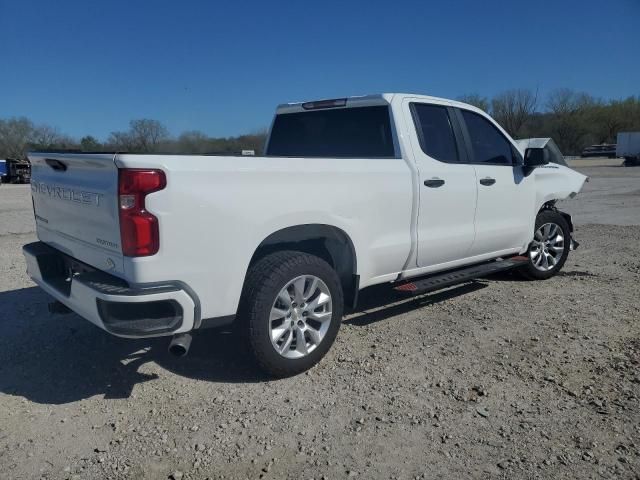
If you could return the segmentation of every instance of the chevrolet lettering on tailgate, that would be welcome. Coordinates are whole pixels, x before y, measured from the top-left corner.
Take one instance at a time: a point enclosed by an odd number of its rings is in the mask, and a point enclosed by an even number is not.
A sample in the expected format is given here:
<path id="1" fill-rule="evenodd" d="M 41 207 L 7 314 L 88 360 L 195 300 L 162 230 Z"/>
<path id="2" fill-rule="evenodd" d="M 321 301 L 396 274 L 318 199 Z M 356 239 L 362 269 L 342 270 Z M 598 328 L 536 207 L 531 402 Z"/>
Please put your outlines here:
<path id="1" fill-rule="evenodd" d="M 99 206 L 101 195 L 94 192 L 75 190 L 71 188 L 51 185 L 41 182 L 31 184 L 32 193 L 38 193 L 46 195 L 51 198 L 89 205 Z"/>

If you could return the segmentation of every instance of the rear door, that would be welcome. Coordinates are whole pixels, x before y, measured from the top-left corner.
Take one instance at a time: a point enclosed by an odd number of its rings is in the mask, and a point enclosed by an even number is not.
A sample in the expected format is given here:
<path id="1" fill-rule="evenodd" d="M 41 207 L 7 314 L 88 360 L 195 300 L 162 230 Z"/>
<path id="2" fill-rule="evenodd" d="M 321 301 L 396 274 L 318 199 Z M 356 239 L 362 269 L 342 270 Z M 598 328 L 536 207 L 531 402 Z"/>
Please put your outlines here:
<path id="1" fill-rule="evenodd" d="M 123 260 L 120 242 L 118 207 L 118 170 L 114 162 L 114 154 L 64 154 L 36 153 L 29 156 L 32 167 L 32 177 L 31 186 L 37 233 L 39 239 L 64 253 L 96 268 L 116 274 L 123 275 Z"/>
<path id="2" fill-rule="evenodd" d="M 429 267 L 466 258 L 474 238 L 474 221 L 477 185 L 474 166 L 465 163 L 466 155 L 458 125 L 454 117 L 454 110 L 445 104 L 425 103 L 419 100 L 406 99 L 403 108 L 407 124 L 416 127 L 409 129 L 412 149 L 420 178 L 419 185 L 418 239 L 417 258 L 418 267 Z"/>
<path id="3" fill-rule="evenodd" d="M 534 175 L 524 176 L 519 152 L 509 139 L 484 115 L 460 108 L 457 112 L 465 138 L 470 160 L 475 168 L 477 180 L 477 205 L 475 219 L 475 239 L 469 253 L 472 256 L 519 249 L 528 242 L 533 233 L 533 226 L 531 222 L 531 213 L 534 209 L 535 197 Z"/>

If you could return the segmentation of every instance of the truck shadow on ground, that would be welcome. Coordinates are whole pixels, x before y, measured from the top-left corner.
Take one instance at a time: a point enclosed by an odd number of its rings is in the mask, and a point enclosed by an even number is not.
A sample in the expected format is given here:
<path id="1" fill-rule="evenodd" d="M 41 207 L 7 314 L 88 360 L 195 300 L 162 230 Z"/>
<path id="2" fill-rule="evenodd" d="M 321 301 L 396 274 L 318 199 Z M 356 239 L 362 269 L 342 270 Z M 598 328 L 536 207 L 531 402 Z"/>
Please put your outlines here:
<path id="1" fill-rule="evenodd" d="M 486 277 L 486 280 L 502 282 L 520 282 L 527 283 L 532 281 L 522 276 L 510 271 L 500 272 Z M 581 277 L 597 277 L 598 275 L 588 271 L 570 270 L 562 270 L 557 273 L 556 276 L 561 277 L 568 277 L 572 278 Z"/>
<path id="2" fill-rule="evenodd" d="M 482 289 L 487 288 L 487 284 L 480 281 L 474 281 L 444 290 L 412 297 L 399 294 L 387 285 L 375 286 L 361 291 L 358 300 L 358 308 L 347 312 L 347 317 L 343 322 L 358 326 L 365 326 L 379 321 L 383 321 L 395 316 L 433 304 L 441 302 Z"/>
<path id="3" fill-rule="evenodd" d="M 0 292 L 0 393 L 24 397 L 39 404 L 63 404 L 89 398 L 97 395 L 109 399 L 130 398 L 135 385 L 159 379 L 161 374 L 157 367 L 187 378 L 220 383 L 250 383 L 272 381 L 254 366 L 244 342 L 238 335 L 218 330 L 205 330 L 195 335 L 189 355 L 178 360 L 167 352 L 168 338 L 133 340 L 114 337 L 74 314 L 53 316 L 48 313 L 47 305 L 52 299 L 37 287 Z M 387 286 L 370 288 L 362 292 L 358 310 L 349 312 L 345 322 L 358 326 L 365 326 L 425 306 L 487 287 L 485 283 L 475 282 L 440 292 L 409 299 L 399 296 Z"/>
<path id="4" fill-rule="evenodd" d="M 167 353 L 168 338 L 134 340 L 117 338 L 101 330 L 75 314 L 51 316 L 46 307 L 51 298 L 37 287 L 0 292 L 0 392 L 10 395 L 21 396 L 42 404 L 64 404 L 98 395 L 107 398 L 129 398 L 135 385 L 158 379 L 161 373 L 153 363 L 176 374 L 191 378 L 227 383 L 265 381 L 269 379 L 255 369 L 241 340 L 234 335 L 211 330 L 195 335 L 190 354 L 181 360 Z"/>

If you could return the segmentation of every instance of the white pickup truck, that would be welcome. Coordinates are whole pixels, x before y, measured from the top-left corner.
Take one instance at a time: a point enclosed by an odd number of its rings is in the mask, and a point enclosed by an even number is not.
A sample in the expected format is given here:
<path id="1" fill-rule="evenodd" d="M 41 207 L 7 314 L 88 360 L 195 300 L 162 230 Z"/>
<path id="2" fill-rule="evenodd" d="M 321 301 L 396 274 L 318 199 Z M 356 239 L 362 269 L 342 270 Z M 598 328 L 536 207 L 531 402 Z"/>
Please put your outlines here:
<path id="1" fill-rule="evenodd" d="M 345 307 L 355 307 L 359 289 L 387 282 L 402 293 L 417 294 L 513 267 L 530 279 L 546 279 L 560 271 L 573 245 L 571 216 L 556 210 L 555 202 L 579 193 L 587 177 L 565 166 L 549 163 L 544 149 L 519 147 L 489 115 L 469 105 L 444 99 L 410 94 L 385 94 L 279 105 L 263 157 L 201 156 L 114 153 L 110 154 L 32 153 L 32 197 L 39 241 L 23 247 L 29 276 L 58 301 L 54 305 L 67 307 L 110 333 L 124 337 L 173 336 L 169 350 L 186 355 L 195 330 L 232 324 L 246 334 L 259 366 L 274 376 L 293 375 L 311 367 L 326 354 L 337 334 Z"/>

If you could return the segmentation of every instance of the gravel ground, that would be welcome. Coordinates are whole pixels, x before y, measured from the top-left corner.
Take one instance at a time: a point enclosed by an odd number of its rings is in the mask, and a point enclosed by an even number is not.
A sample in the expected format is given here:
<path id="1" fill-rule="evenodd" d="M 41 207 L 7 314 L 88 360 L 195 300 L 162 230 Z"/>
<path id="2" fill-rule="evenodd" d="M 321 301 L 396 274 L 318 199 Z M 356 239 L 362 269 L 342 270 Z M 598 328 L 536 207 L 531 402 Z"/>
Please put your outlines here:
<path id="1" fill-rule="evenodd" d="M 401 300 L 382 287 L 363 292 L 361 309 L 347 317 L 333 349 L 319 366 L 295 378 L 273 381 L 258 374 L 246 359 L 248 353 L 232 335 L 212 331 L 196 337 L 189 357 L 178 360 L 166 354 L 166 340 L 136 341 L 113 338 L 75 315 L 52 317 L 46 312 L 47 297 L 26 277 L 20 247 L 34 238 L 28 187 L 0 186 L 0 478 L 23 479 L 165 478 L 184 479 L 497 478 L 640 478 L 640 312 L 638 297 L 640 273 L 638 183 L 640 169 L 595 167 L 580 169 L 593 178 L 583 194 L 562 206 L 575 215 L 580 250 L 571 254 L 562 273 L 549 281 L 531 283 L 506 274 L 410 300 Z"/>

